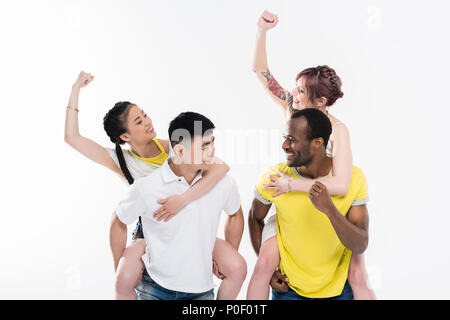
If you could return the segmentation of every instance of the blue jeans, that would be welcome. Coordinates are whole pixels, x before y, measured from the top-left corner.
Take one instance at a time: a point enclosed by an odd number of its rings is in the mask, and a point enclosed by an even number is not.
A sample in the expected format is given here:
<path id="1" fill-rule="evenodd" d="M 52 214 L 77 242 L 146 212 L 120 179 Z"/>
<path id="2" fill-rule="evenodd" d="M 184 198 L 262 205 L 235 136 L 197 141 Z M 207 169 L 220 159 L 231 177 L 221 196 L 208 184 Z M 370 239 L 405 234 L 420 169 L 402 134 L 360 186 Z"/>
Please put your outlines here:
<path id="1" fill-rule="evenodd" d="M 353 292 L 351 287 L 348 281 L 347 280 L 342 291 L 340 295 L 335 297 L 327 298 L 310 298 L 299 295 L 299 294 L 290 288 L 288 292 L 275 292 L 272 288 L 272 300 L 354 300 Z"/>
<path id="2" fill-rule="evenodd" d="M 144 238 L 143 230 L 142 225 L 142 221 L 140 216 L 139 219 L 133 232 L 132 233 L 132 238 L 133 240 L 137 238 Z"/>
<path id="3" fill-rule="evenodd" d="M 202 293 L 190 293 L 175 291 L 164 288 L 156 283 L 148 274 L 145 270 L 141 281 L 136 289 L 137 297 L 138 300 L 214 300 L 214 293 L 213 289 Z"/>

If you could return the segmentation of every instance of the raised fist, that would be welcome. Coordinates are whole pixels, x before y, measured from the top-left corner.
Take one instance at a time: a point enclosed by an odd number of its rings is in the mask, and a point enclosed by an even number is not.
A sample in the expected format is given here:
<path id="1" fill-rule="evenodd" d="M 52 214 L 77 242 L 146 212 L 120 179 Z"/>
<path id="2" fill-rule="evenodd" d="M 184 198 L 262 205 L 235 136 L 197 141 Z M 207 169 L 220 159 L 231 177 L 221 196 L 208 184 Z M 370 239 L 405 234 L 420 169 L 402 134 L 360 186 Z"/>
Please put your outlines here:
<path id="1" fill-rule="evenodd" d="M 277 15 L 267 11 L 264 11 L 258 20 L 257 25 L 258 28 L 264 31 L 274 28 L 277 24 L 279 20 Z"/>
<path id="2" fill-rule="evenodd" d="M 89 73 L 83 72 L 85 71 L 81 71 L 78 77 L 73 86 L 75 87 L 82 88 L 86 86 L 91 82 L 93 81 L 94 77 L 94 76 Z"/>

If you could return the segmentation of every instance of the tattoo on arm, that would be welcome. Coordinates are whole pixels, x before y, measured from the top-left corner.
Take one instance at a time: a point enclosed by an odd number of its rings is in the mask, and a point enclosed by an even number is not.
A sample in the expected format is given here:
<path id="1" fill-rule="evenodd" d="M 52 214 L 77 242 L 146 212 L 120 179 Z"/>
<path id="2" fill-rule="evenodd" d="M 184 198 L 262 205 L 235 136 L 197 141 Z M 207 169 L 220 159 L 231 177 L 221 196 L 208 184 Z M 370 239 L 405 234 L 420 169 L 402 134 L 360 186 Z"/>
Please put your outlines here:
<path id="1" fill-rule="evenodd" d="M 282 100 L 286 100 L 286 93 L 279 84 L 273 77 L 273 76 L 268 69 L 266 72 L 262 71 L 261 73 L 265 78 L 267 81 L 268 88 L 274 95 Z"/>

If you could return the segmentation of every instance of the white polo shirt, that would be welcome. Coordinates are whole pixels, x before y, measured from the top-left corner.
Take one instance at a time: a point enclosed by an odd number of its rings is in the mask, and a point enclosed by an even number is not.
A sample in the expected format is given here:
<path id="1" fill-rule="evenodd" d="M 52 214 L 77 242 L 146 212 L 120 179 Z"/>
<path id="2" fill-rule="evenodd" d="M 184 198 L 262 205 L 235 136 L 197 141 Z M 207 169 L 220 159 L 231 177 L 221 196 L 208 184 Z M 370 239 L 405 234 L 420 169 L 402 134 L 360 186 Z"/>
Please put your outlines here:
<path id="1" fill-rule="evenodd" d="M 166 222 L 156 220 L 152 215 L 160 206 L 157 201 L 173 195 L 181 194 L 188 190 L 190 186 L 183 177 L 179 177 L 175 175 L 166 161 L 161 167 L 149 175 L 136 180 L 127 193 L 126 197 L 117 205 L 116 212 L 118 217 L 124 224 L 132 224 L 140 215 L 142 219 L 144 235 L 147 245 L 146 253 L 142 258 L 148 273 L 155 282 L 167 289 L 191 293 L 198 293 L 207 291 L 214 288 L 212 268 L 212 254 L 216 238 L 220 216 L 222 211 L 230 215 L 236 214 L 240 207 L 240 198 L 237 186 L 233 178 L 229 174 L 222 178 L 212 190 L 202 197 L 186 206 L 175 216 Z M 199 173 L 194 180 L 193 184 L 203 176 Z"/>

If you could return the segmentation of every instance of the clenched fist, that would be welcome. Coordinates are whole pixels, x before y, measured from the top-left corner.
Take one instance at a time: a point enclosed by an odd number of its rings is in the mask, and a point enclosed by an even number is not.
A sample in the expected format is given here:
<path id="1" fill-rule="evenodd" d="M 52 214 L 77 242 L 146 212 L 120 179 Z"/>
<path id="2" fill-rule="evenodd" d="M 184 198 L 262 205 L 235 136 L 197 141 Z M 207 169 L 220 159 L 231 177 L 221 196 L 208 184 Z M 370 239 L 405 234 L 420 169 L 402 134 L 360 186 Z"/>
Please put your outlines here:
<path id="1" fill-rule="evenodd" d="M 266 31 L 273 28 L 277 25 L 279 20 L 277 15 L 269 12 L 268 11 L 264 11 L 261 15 L 259 19 L 258 18 L 257 27 L 261 30 Z"/>
<path id="2" fill-rule="evenodd" d="M 332 209 L 334 205 L 329 194 L 325 185 L 317 181 L 314 184 L 311 188 L 309 192 L 309 197 L 314 206 L 320 211 L 326 214 Z"/>
<path id="3" fill-rule="evenodd" d="M 87 73 L 83 71 L 81 71 L 77 79 L 73 85 L 74 88 L 82 88 L 86 86 L 91 82 L 93 81 L 94 77 L 94 76 L 89 73 Z"/>

